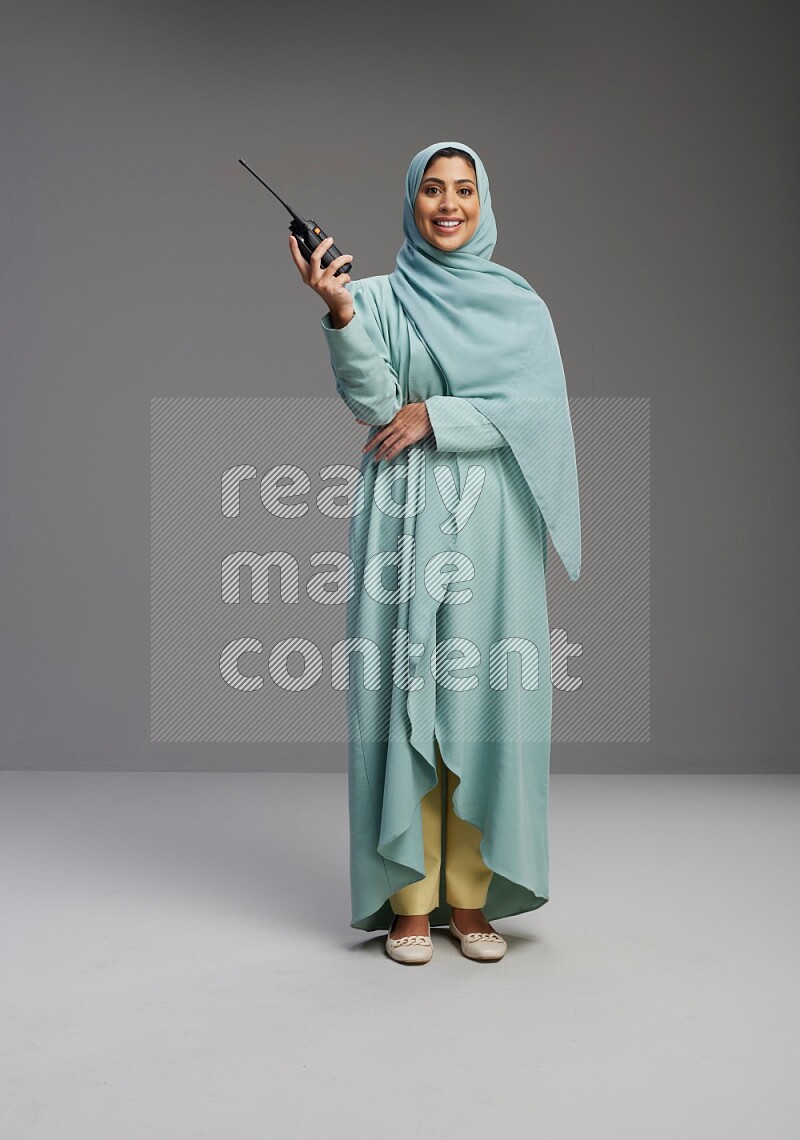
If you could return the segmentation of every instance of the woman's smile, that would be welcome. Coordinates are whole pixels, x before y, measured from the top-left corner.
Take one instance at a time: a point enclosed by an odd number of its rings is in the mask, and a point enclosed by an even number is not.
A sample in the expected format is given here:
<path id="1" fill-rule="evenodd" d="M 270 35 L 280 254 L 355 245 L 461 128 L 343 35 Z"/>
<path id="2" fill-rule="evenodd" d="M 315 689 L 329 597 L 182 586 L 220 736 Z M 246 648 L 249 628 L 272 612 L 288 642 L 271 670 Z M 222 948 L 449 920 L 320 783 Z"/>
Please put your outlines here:
<path id="1" fill-rule="evenodd" d="M 441 249 L 454 250 L 469 241 L 477 227 L 480 215 L 480 207 L 474 170 L 466 160 L 457 156 L 437 158 L 430 164 L 421 182 L 415 201 L 414 216 L 421 235 L 431 244 Z"/>

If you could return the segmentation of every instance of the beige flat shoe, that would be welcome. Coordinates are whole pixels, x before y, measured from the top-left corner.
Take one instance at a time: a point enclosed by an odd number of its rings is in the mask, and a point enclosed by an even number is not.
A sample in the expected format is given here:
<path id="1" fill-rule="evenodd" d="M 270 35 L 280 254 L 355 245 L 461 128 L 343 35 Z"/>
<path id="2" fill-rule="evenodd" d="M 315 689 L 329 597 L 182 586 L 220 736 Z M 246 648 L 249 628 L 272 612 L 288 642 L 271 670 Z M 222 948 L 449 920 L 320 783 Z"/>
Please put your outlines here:
<path id="1" fill-rule="evenodd" d="M 475 932 L 467 934 L 462 934 L 455 925 L 451 915 L 449 923 L 449 929 L 452 934 L 459 939 L 462 952 L 465 956 L 474 960 L 487 961 L 499 960 L 505 955 L 507 948 L 507 943 L 497 932 Z"/>
<path id="2" fill-rule="evenodd" d="M 391 934 L 397 916 L 395 915 L 392 920 L 387 937 L 385 947 L 389 956 L 399 962 L 406 964 L 422 964 L 427 962 L 431 959 L 433 952 L 432 940 L 430 936 L 430 923 L 428 919 L 428 934 L 424 936 L 417 935 L 404 937 L 399 939 L 392 939 Z"/>

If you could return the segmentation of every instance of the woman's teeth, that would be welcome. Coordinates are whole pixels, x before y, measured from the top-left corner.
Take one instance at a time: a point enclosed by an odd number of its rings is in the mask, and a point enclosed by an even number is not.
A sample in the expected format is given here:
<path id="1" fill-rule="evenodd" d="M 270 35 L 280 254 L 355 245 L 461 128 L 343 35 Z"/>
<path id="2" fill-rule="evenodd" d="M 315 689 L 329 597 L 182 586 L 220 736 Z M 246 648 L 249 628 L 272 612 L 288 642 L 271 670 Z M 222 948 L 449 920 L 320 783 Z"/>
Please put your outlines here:
<path id="1" fill-rule="evenodd" d="M 446 222 L 434 220 L 434 224 L 437 228 L 449 230 L 456 229 L 461 224 L 461 220 Z"/>

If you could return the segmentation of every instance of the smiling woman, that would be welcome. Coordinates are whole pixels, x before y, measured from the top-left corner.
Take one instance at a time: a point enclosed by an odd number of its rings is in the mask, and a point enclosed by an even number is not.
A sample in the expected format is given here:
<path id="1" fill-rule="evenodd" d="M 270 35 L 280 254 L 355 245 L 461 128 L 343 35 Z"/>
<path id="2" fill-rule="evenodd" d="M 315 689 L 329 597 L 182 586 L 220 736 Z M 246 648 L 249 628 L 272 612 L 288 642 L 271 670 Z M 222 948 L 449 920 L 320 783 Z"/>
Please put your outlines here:
<path id="1" fill-rule="evenodd" d="M 523 277 L 490 260 L 497 234 L 486 171 L 474 149 L 447 141 L 419 151 L 407 171 L 403 215 L 404 240 L 393 273 L 353 282 L 335 271 L 353 256 L 346 253 L 321 270 L 319 246 L 308 266 L 293 248 L 298 271 L 329 307 L 321 320 L 338 392 L 354 416 L 372 427 L 361 466 L 367 509 L 350 519 L 350 552 L 360 585 L 347 607 L 346 640 L 380 647 L 379 661 L 348 685 L 351 926 L 365 930 L 389 928 L 386 951 L 400 962 L 425 962 L 431 957 L 430 925 L 447 924 L 467 957 L 501 958 L 506 946 L 488 920 L 536 909 L 549 900 L 548 796 L 552 673 L 546 594 L 547 532 L 573 580 L 580 572 L 580 526 L 574 446 L 561 358 L 547 306 Z M 432 554 L 442 554 L 445 566 L 464 558 L 475 568 L 465 606 L 456 576 L 443 591 L 423 589 L 376 597 L 368 571 L 375 551 L 398 550 L 397 583 L 413 582 Z M 541 685 L 498 685 L 499 657 L 490 648 L 523 637 L 538 648 Z M 468 688 L 435 685 L 437 647 L 470 646 Z M 406 500 L 421 507 L 406 513 L 386 509 L 386 491 L 397 476 L 407 480 Z M 393 672 L 392 650 L 401 642 L 414 662 Z M 481 467 L 480 493 L 472 503 L 470 468 Z M 420 452 L 432 462 L 411 463 Z"/>
<path id="2" fill-rule="evenodd" d="M 439 248 L 451 250 L 459 248 L 471 239 L 477 227 L 480 214 L 480 206 L 474 168 L 467 159 L 449 147 L 429 165 L 415 199 L 414 216 L 420 234 L 428 241 Z"/>

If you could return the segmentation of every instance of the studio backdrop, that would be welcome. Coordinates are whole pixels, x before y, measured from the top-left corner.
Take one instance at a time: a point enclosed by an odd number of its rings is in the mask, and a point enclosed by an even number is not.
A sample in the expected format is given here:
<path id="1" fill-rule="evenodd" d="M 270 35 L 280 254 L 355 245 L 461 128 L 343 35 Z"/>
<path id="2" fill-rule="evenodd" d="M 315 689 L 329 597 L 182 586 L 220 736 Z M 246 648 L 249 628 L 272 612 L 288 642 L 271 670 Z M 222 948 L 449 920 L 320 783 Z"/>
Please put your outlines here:
<path id="1" fill-rule="evenodd" d="M 531 282 L 552 315 L 567 381 L 581 493 L 582 568 L 575 582 L 550 542 L 547 572 L 552 672 L 538 683 L 553 685 L 553 771 L 772 772 L 798 769 L 794 723 L 798 462 L 797 87 L 788 4 L 682 5 L 500 3 L 459 7 L 457 33 L 437 36 L 427 5 L 303 4 L 267 11 L 256 6 L 45 2 L 11 6 L 4 23 L 2 194 L 5 229 L 2 531 L 4 632 L 0 761 L 5 768 L 345 771 L 347 730 L 341 649 L 348 587 L 348 522 L 360 505 L 357 470 L 367 432 L 337 394 L 323 334 L 321 300 L 303 284 L 287 248 L 291 212 L 240 162 L 241 158 L 304 220 L 313 218 L 353 260 L 353 279 L 391 273 L 402 241 L 403 178 L 412 155 L 439 139 L 463 140 L 479 153 L 490 176 L 498 236 L 493 257 Z M 509 666 L 509 685 L 525 683 L 519 656 Z"/>

